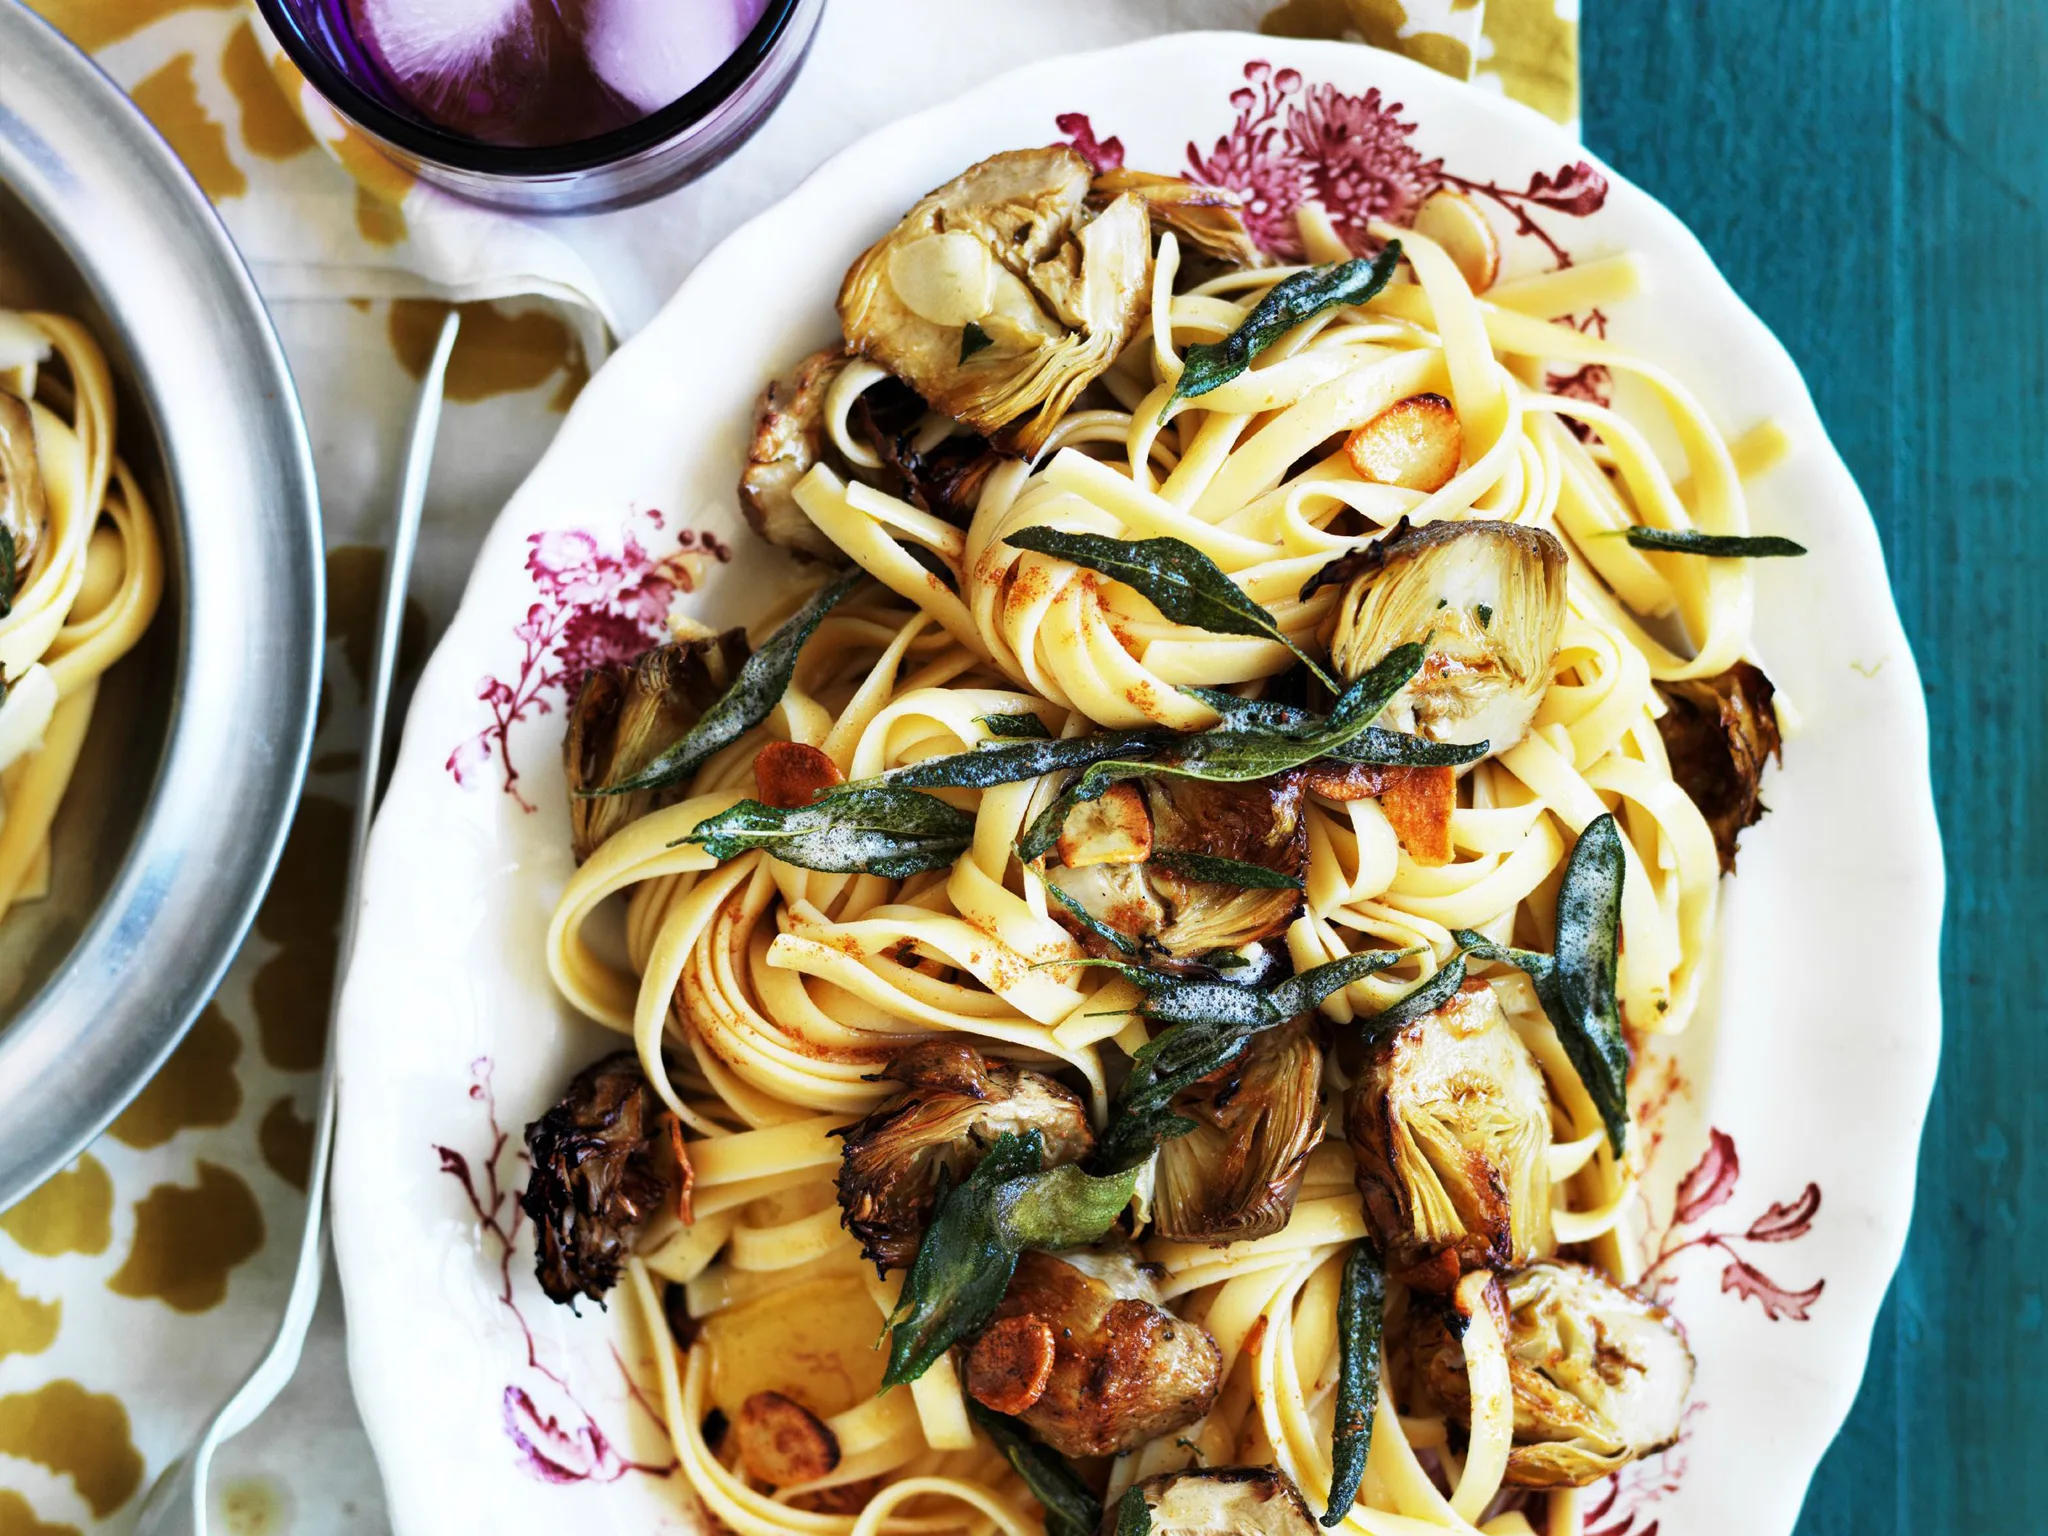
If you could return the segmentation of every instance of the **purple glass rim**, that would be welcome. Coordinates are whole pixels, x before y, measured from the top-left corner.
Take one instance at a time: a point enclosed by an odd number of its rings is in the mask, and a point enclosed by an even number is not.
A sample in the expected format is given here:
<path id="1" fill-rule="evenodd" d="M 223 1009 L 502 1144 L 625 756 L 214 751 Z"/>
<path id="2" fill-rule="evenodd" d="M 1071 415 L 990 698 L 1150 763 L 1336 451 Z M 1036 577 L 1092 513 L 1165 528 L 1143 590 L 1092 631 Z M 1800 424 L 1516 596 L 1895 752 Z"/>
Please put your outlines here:
<path id="1" fill-rule="evenodd" d="M 804 0 L 770 0 L 760 19 L 731 55 L 686 94 L 634 123 L 591 137 L 551 146 L 517 147 L 486 144 L 430 125 L 382 103 L 335 66 L 326 52 L 307 36 L 299 15 L 285 0 L 256 0 L 257 7 L 288 57 L 316 90 L 344 117 L 409 156 L 456 169 L 513 180 L 554 177 L 602 169 L 677 140 L 744 90 L 773 56 Z"/>

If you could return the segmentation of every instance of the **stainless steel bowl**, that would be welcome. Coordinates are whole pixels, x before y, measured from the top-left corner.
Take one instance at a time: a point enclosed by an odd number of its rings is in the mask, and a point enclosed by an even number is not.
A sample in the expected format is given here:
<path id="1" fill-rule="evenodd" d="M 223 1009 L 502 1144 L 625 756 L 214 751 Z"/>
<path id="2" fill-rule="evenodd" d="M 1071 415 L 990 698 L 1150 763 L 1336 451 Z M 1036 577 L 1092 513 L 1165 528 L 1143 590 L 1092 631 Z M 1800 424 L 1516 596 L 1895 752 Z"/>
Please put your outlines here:
<path id="1" fill-rule="evenodd" d="M 14 0 L 0 0 L 0 305 L 62 308 L 88 321 L 107 350 L 119 383 L 119 447 L 149 491 L 166 536 L 170 573 L 162 609 L 147 637 L 105 680 L 81 767 L 55 828 L 53 894 L 0 922 L 0 1209 L 71 1157 L 140 1089 L 214 991 L 253 918 L 295 807 L 316 712 L 323 630 L 321 538 L 310 451 L 287 366 L 256 291 L 207 201 L 141 114 L 86 58 Z"/>

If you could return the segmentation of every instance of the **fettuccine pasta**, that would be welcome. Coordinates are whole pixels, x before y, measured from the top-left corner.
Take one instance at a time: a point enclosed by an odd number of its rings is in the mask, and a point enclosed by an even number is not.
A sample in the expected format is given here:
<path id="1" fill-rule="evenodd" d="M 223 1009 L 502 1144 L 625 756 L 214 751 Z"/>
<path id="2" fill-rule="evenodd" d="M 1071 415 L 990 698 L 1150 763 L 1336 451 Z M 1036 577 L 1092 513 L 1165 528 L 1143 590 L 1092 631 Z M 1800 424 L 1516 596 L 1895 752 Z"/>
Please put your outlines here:
<path id="1" fill-rule="evenodd" d="M 14 904 L 43 896 L 50 880 L 50 830 L 82 750 L 102 674 L 134 646 L 155 613 L 165 579 L 160 538 L 141 488 L 114 451 L 116 422 L 112 380 L 102 351 L 81 323 L 60 314 L 0 310 L 0 566 L 0 662 L 0 919 Z"/>
<path id="2" fill-rule="evenodd" d="M 568 748 L 581 863 L 555 908 L 546 960 L 565 999 L 631 1044 L 624 1070 L 680 1128 L 688 1198 L 635 1232 L 628 1288 L 661 1345 L 662 1399 L 684 1480 L 709 1517 L 742 1534 L 1074 1530 L 1079 1517 L 1016 1444 L 1059 1453 L 1087 1518 L 1145 1504 L 1166 1529 L 1254 1531 L 1229 1501 L 1277 1498 L 1363 1533 L 1576 1530 L 1577 1488 L 1667 1440 L 1692 1364 L 1661 1312 L 1627 1293 L 1640 1141 L 1568 1001 L 1594 848 L 1607 849 L 1620 938 L 1612 1001 L 1632 1040 L 1683 1031 L 1697 1013 L 1728 847 L 1666 725 L 1681 700 L 1751 662 L 1748 562 L 1632 543 L 1630 528 L 1747 538 L 1743 480 L 1773 457 L 1773 428 L 1731 445 L 1678 378 L 1563 316 L 1627 298 L 1642 274 L 1627 258 L 1480 293 L 1450 251 L 1404 228 L 1371 296 L 1293 313 L 1239 371 L 1211 384 L 1217 348 L 1299 293 L 1364 271 L 1266 266 L 1154 200 L 1142 264 L 1104 249 L 1139 192 L 1104 177 L 1067 229 L 1029 225 L 1041 266 L 989 265 L 960 210 L 1002 156 L 930 198 L 848 275 L 847 341 L 770 388 L 745 492 L 767 536 L 871 577 L 835 601 L 811 578 L 747 631 L 758 662 L 802 609 L 813 624 L 783 689 L 669 783 L 605 798 L 684 732 L 629 751 L 641 672 L 586 683 Z M 1423 660 L 1379 719 L 1379 762 L 1328 755 L 1220 786 L 1159 767 L 1200 733 L 1330 728 L 1396 645 L 1376 640 L 1404 581 L 1443 594 L 1405 638 Z M 1013 1155 L 1026 1126 L 1047 1163 L 1071 1163 L 1122 1212 L 1085 1248 L 999 1239 L 966 1264 L 947 1248 L 979 1158 Z M 1133 1144 L 1148 1061 L 1197 984 L 1313 1002 L 1174 1094 L 1181 1127 Z M 1162 560 L 1163 539 L 1195 552 L 1272 623 L 1230 632 L 1165 611 L 1179 600 L 1117 560 Z M 1072 767 L 966 784 L 929 775 L 1028 742 L 1066 751 L 1115 734 L 1139 766 L 1079 801 Z M 945 1272 L 963 1284 L 1013 1261 L 1016 1278 L 904 1380 L 897 1356 Z M 728 703 L 759 687 L 682 619 L 667 663 Z M 1573 1306 L 1636 1341 L 1610 1394 L 1575 1371 Z M 925 822 L 797 831 L 880 784 L 879 819 L 926 785 Z M 1483 677 L 1486 740 L 1461 735 L 1427 687 Z M 1549 392 L 1550 366 L 1609 370 L 1616 405 Z M 1046 371 L 1093 350 L 1097 371 L 1066 396 Z M 1372 1430 L 1361 1466 L 1341 1447 L 1354 1397 Z M 904 1140 L 948 1115 L 977 1128 L 962 1140 Z M 1535 673 L 1516 684 L 1507 655 L 1534 633 Z M 1288 723 L 1236 713 L 1247 700 L 1295 706 Z M 1385 1276 L 1369 1329 L 1360 1319 L 1365 1273 Z M 1456 621 L 1480 651 L 1435 651 Z M 1538 1369 L 1560 1408 L 1530 1407 Z M 1102 262 L 1124 286 L 1091 292 Z"/>

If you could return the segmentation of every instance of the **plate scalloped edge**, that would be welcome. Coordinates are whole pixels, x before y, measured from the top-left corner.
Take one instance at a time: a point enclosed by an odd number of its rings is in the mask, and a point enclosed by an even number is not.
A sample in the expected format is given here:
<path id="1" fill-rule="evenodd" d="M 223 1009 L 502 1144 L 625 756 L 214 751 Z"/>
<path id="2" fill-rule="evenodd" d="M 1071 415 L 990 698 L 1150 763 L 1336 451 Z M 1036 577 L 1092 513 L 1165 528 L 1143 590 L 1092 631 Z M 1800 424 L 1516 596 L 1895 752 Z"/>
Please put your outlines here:
<path id="1" fill-rule="evenodd" d="M 1580 252 L 1630 246 L 1646 255 L 1656 290 L 1616 310 L 1617 332 L 1691 381 L 1726 429 L 1775 413 L 1791 432 L 1795 454 L 1751 492 L 1761 525 L 1796 532 L 1815 558 L 1759 570 L 1758 643 L 1804 720 L 1767 792 L 1776 812 L 1745 839 L 1742 878 L 1727 886 L 1714 1023 L 1669 1060 L 1669 1152 L 1653 1161 L 1654 1269 L 1702 1357 L 1698 1405 L 1681 1445 L 1589 1502 L 1588 1536 L 1791 1530 L 1811 1474 L 1854 1400 L 1877 1311 L 1906 1239 L 1918 1145 L 1939 1047 L 1938 942 L 1944 879 L 1928 781 L 1926 712 L 1870 518 L 1788 355 L 1675 218 L 1532 111 L 1369 48 L 1192 32 L 1031 65 L 860 140 L 711 252 L 652 322 L 597 374 L 485 543 L 458 613 L 422 678 L 369 855 L 361 929 L 340 1012 L 342 1096 L 334 1213 L 356 1389 L 401 1533 L 497 1519 L 510 1531 L 553 1529 L 565 1515 L 693 1529 L 670 1486 L 655 1416 L 633 1383 L 647 1378 L 647 1344 L 596 1312 L 577 1319 L 542 1302 L 524 1271 L 516 1130 L 607 1037 L 553 998 L 536 943 L 569 864 L 558 771 L 561 683 L 580 664 L 633 645 L 679 596 L 716 621 L 746 618 L 742 592 L 791 569 L 751 539 L 731 502 L 753 395 L 768 375 L 829 335 L 838 274 L 866 240 L 970 155 L 1080 132 L 1121 140 L 1136 165 L 1183 171 L 1236 114 L 1291 111 L 1324 85 L 1329 107 L 1370 112 L 1476 183 L 1512 190 L 1539 174 L 1583 163 L 1606 189 L 1570 232 Z M 1813 967 L 1806 956 L 1852 953 L 1877 916 L 1900 938 L 1886 974 Z"/>

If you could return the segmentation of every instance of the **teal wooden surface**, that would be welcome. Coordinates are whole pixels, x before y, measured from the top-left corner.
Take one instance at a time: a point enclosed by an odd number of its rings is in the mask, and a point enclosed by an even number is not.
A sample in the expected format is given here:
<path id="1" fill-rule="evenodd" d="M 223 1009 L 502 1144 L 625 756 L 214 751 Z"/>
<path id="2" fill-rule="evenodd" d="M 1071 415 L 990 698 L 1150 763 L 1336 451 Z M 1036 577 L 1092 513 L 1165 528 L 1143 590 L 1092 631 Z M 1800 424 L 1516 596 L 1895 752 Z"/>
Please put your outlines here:
<path id="1" fill-rule="evenodd" d="M 2036 965 L 2048 942 L 2048 780 L 2042 729 L 2048 713 L 2048 508 L 2048 228 L 2048 4 L 2040 0 L 1676 0 L 1669 5 L 1597 0 L 1583 7 L 1587 142 L 1682 216 L 1801 364 L 1829 428 L 1871 503 L 1930 702 L 1936 792 L 1950 878 L 1943 958 L 1946 1035 L 1907 1255 L 1878 1324 L 1861 1396 L 1807 1497 L 1800 1536 L 2048 1530 L 2048 1336 L 2043 1329 L 2048 1212 L 2039 1153 L 2048 1115 L 2048 1026 Z M 1820 963 L 1882 965 L 1883 934 L 1864 955 L 1816 957 Z"/>

